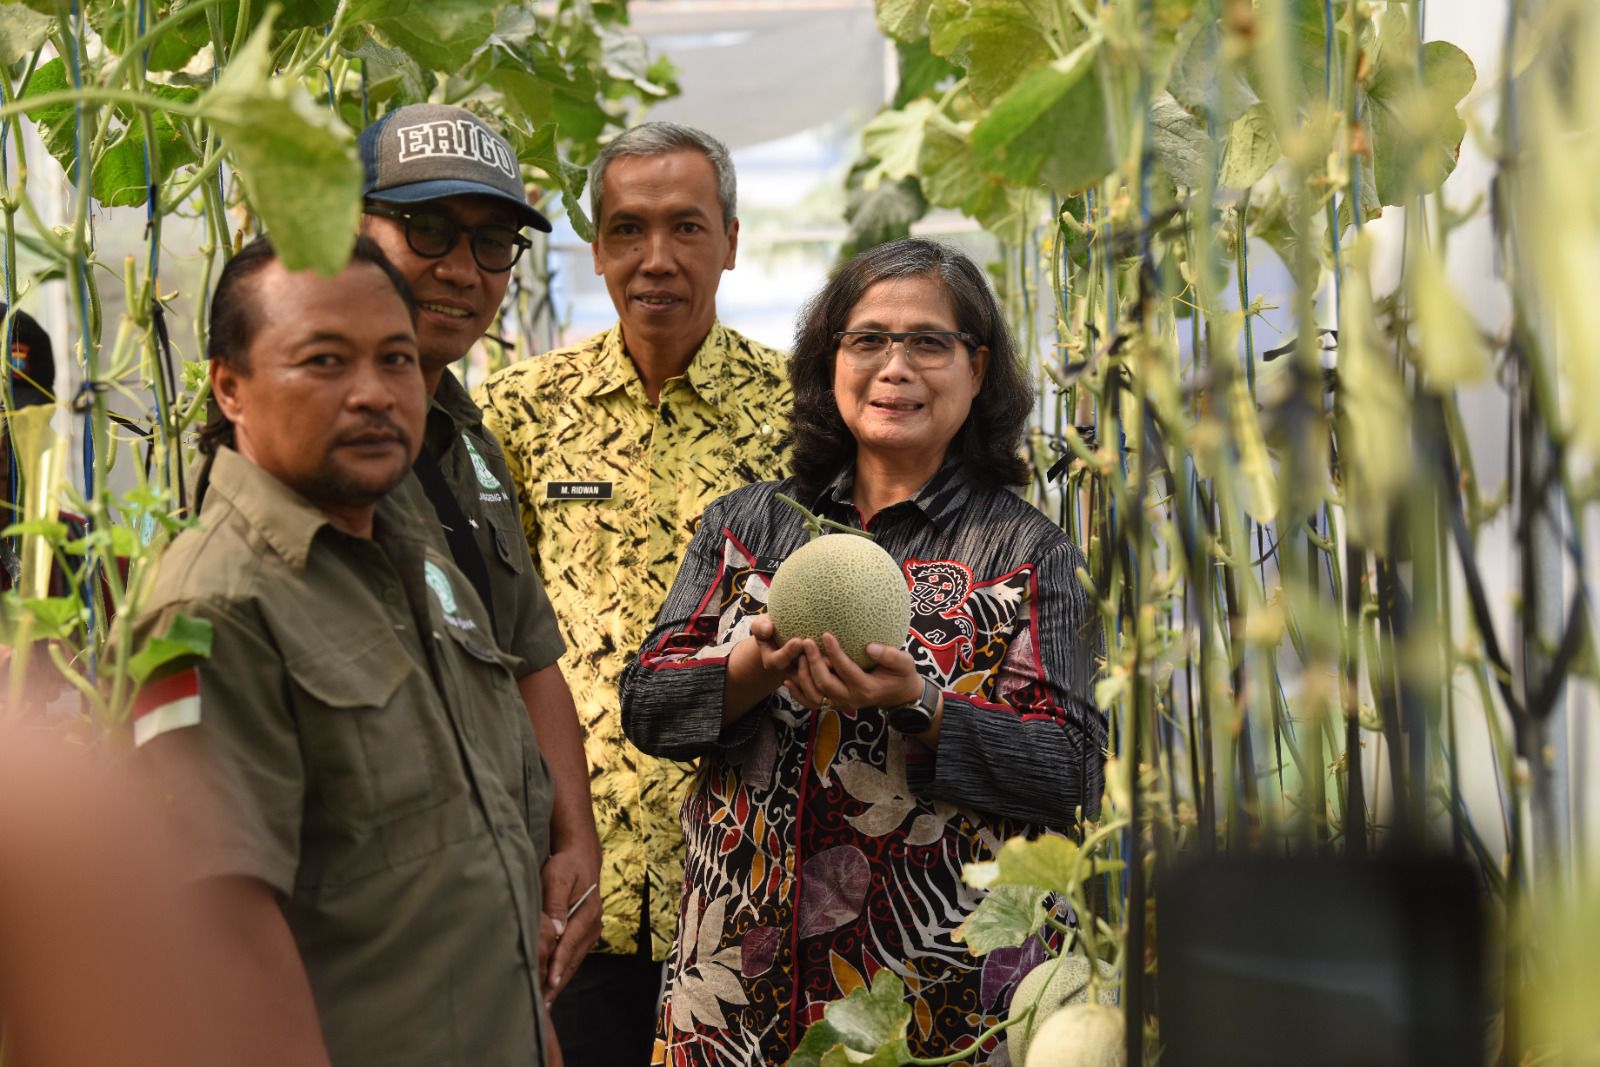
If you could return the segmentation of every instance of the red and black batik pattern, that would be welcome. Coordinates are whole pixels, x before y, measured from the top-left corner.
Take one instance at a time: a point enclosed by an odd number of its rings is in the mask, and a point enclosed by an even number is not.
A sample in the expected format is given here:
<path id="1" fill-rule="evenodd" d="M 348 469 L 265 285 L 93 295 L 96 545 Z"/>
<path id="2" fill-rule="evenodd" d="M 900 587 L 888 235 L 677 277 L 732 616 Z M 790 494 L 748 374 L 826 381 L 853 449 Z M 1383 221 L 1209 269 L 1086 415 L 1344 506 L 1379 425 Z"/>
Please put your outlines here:
<path id="1" fill-rule="evenodd" d="M 982 896 L 960 878 L 964 864 L 991 858 L 1007 836 L 1070 831 L 1071 812 L 1099 792 L 1104 723 L 1088 699 L 1100 649 L 1090 606 L 1072 575 L 1082 557 L 1059 530 L 1014 495 L 977 490 L 949 467 L 915 498 L 878 516 L 871 531 L 903 567 L 915 608 L 906 648 L 945 693 L 946 711 L 937 754 L 891 730 L 875 710 L 799 707 L 784 689 L 725 733 L 720 718 L 725 659 L 764 608 L 771 570 L 804 540 L 804 533 L 771 494 L 792 486 L 763 484 L 726 496 L 709 509 L 651 639 L 623 679 L 624 722 L 631 738 L 648 752 L 700 761 L 682 819 L 687 848 L 679 930 L 662 1017 L 657 1061 L 680 1067 L 782 1062 L 825 1006 L 888 968 L 905 982 L 913 1011 L 910 1039 L 916 1055 L 943 1054 L 960 1047 L 1003 1016 L 1015 982 L 1045 950 L 1039 943 L 975 958 L 952 935 Z M 857 521 L 843 478 L 816 504 L 841 521 Z"/>

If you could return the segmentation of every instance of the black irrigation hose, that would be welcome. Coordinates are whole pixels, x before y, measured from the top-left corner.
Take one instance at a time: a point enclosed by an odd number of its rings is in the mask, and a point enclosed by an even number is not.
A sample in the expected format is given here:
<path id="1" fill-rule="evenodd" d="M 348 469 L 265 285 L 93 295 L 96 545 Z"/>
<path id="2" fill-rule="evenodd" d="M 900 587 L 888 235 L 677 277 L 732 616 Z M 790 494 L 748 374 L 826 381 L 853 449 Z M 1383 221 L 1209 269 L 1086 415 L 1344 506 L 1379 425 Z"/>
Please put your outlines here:
<path id="1" fill-rule="evenodd" d="M 1368 853 L 1367 813 L 1361 751 L 1358 699 L 1359 621 L 1361 606 L 1361 584 L 1364 580 L 1365 554 L 1346 541 L 1343 586 L 1347 619 L 1344 628 L 1342 684 L 1346 723 L 1345 756 L 1347 778 L 1344 827 L 1347 854 L 1354 859 L 1364 859 Z"/>
<path id="2" fill-rule="evenodd" d="M 152 320 L 160 356 L 159 369 L 165 379 L 169 410 L 167 416 L 173 424 L 166 429 L 174 434 L 178 430 L 176 417 L 172 407 L 176 402 L 178 395 L 174 355 L 164 307 L 158 298 L 152 297 Z M 175 479 L 180 514 L 188 512 L 187 489 L 183 460 L 183 450 L 180 442 L 172 451 L 176 464 Z"/>
<path id="3" fill-rule="evenodd" d="M 1453 457 L 1447 450 L 1440 455 L 1446 489 L 1450 496 L 1449 505 L 1450 531 L 1455 544 L 1474 620 L 1498 689 L 1514 722 L 1520 725 L 1527 721 L 1527 713 L 1511 686 L 1512 673 L 1500 646 L 1482 576 L 1478 566 L 1470 532 L 1466 524 L 1458 473 Z"/>

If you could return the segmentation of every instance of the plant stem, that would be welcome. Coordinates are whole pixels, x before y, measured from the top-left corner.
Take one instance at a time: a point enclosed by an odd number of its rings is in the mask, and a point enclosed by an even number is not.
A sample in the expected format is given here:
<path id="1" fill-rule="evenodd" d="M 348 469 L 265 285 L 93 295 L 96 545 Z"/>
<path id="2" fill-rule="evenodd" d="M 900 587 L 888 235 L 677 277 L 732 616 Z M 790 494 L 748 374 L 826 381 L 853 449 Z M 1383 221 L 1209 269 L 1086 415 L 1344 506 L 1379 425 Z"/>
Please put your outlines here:
<path id="1" fill-rule="evenodd" d="M 961 1062 L 968 1059 L 981 1050 L 985 1043 L 1009 1028 L 1032 1019 L 1035 1009 L 1031 1006 L 1021 1014 L 1001 1021 L 978 1035 L 973 1044 L 962 1050 L 942 1057 L 932 1058 L 909 1057 L 905 1062 L 920 1067 L 934 1067 Z"/>
<path id="2" fill-rule="evenodd" d="M 6 118 L 42 108 L 64 104 L 100 103 L 107 104 L 122 104 L 141 109 L 155 110 L 188 117 L 197 117 L 200 113 L 198 102 L 182 101 L 131 90 L 87 86 L 77 89 L 68 89 L 45 93 L 10 102 L 0 107 L 0 118 Z"/>

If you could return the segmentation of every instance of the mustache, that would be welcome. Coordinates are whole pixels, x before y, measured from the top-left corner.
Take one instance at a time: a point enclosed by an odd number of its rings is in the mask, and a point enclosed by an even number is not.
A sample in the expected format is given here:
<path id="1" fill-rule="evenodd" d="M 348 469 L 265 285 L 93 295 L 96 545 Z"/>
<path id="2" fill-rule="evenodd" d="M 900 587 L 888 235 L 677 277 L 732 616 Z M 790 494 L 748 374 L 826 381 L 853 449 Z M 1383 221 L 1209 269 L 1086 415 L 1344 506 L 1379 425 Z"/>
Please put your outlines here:
<path id="1" fill-rule="evenodd" d="M 333 442 L 334 447 L 364 443 L 365 438 L 388 436 L 395 439 L 406 448 L 410 448 L 412 442 L 410 436 L 402 426 L 385 415 L 373 415 L 368 417 L 358 426 L 344 430 L 337 435 Z"/>

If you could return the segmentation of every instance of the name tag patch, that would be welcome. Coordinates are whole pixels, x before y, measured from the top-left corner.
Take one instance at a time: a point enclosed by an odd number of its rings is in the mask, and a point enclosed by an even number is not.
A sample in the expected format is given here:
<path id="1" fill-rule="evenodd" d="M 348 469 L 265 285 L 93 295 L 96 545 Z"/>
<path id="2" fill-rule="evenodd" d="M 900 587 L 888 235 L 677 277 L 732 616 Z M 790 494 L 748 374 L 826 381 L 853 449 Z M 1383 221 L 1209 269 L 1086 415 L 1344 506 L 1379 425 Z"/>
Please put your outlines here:
<path id="1" fill-rule="evenodd" d="M 552 481 L 547 483 L 546 500 L 610 500 L 613 495 L 613 483 L 609 481 Z"/>

